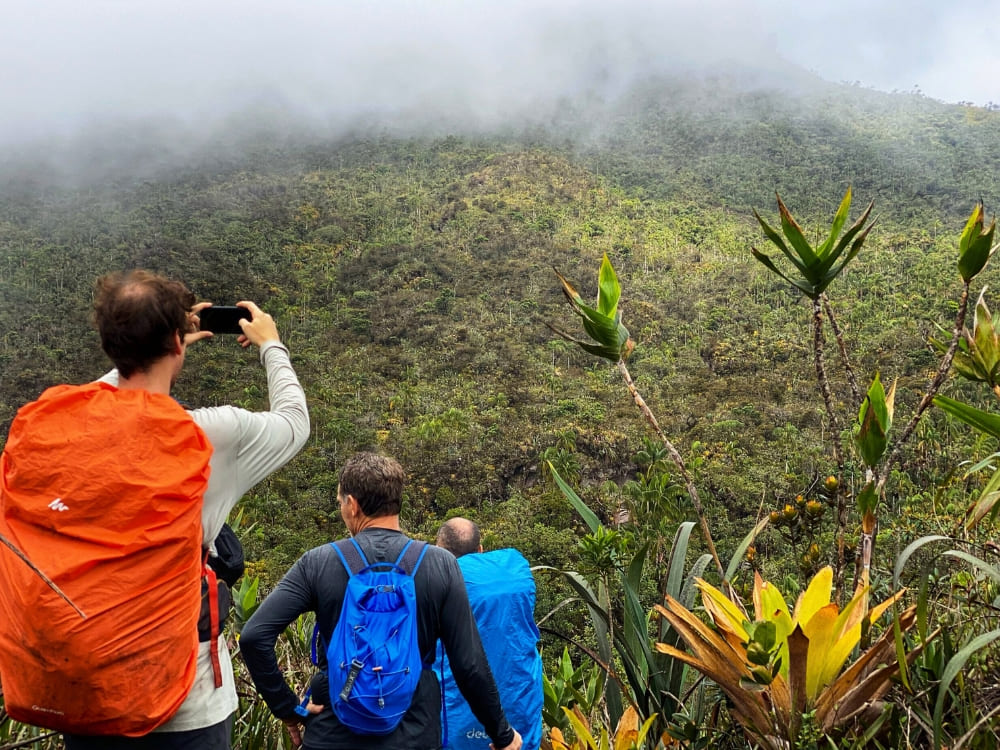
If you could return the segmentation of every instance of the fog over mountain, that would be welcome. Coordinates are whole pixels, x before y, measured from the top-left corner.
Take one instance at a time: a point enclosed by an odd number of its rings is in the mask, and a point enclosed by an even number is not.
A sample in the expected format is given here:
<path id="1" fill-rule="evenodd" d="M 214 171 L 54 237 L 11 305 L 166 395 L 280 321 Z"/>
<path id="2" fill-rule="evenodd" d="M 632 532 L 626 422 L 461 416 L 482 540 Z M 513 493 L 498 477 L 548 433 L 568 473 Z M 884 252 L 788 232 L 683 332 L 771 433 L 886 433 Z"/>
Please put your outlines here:
<path id="1" fill-rule="evenodd" d="M 610 97 L 646 75 L 723 68 L 762 75 L 794 65 L 832 81 L 854 81 L 888 90 L 914 90 L 946 100 L 1000 101 L 997 45 L 989 44 L 984 23 L 1000 5 L 993 1 L 972 11 L 929 2 L 793 2 L 789 0 L 624 0 L 610 3 L 591 0 L 462 0 L 351 2 L 346 1 L 196 0 L 92 0 L 88 2 L 15 0 L 6 4 L 0 35 L 0 96 L 6 115 L 0 119 L 0 145 L 12 146 L 126 122 L 141 129 L 178 129 L 194 137 L 224 123 L 250 125 L 260 112 L 303 126 L 342 129 L 362 122 L 442 128 L 482 128 L 547 117 L 564 97 Z"/>

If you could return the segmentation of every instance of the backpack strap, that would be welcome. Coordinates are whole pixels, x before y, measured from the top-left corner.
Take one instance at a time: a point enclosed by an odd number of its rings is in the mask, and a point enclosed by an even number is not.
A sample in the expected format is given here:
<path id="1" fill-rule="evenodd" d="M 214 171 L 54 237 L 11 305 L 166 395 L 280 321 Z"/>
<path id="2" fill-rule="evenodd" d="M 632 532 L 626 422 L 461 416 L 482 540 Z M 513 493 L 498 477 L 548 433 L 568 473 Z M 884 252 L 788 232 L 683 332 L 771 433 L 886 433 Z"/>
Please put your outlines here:
<path id="1" fill-rule="evenodd" d="M 439 666 L 440 678 L 439 683 L 441 695 L 442 735 L 442 742 L 441 747 L 445 750 L 449 749 L 449 742 L 447 712 L 447 705 L 444 668 L 445 650 L 443 642 L 439 641 L 438 645 L 440 652 Z"/>
<path id="2" fill-rule="evenodd" d="M 408 575 L 413 576 L 415 575 L 426 553 L 428 547 L 428 543 L 418 540 L 410 540 L 401 552 L 396 564 L 401 569 Z"/>
<path id="3" fill-rule="evenodd" d="M 208 563 L 208 552 L 206 548 L 203 560 L 204 575 L 207 580 L 207 590 L 209 610 L 210 630 L 210 650 L 215 688 L 221 688 L 223 683 L 221 663 L 218 652 L 219 648 L 218 641 L 221 630 L 218 596 L 218 583 L 215 571 Z"/>
<path id="4" fill-rule="evenodd" d="M 368 563 L 363 551 L 355 539 L 351 537 L 352 538 L 335 541 L 330 543 L 336 552 L 342 563 L 347 571 L 349 576 L 355 575 L 368 565 Z"/>
<path id="5" fill-rule="evenodd" d="M 354 575 L 370 565 L 362 549 L 354 537 L 330 543 L 340 558 L 343 565 L 350 575 Z M 410 539 L 403 548 L 394 564 L 406 574 L 411 576 L 415 575 L 429 546 L 425 541 Z M 392 565 L 392 563 L 374 563 L 371 565 Z"/>

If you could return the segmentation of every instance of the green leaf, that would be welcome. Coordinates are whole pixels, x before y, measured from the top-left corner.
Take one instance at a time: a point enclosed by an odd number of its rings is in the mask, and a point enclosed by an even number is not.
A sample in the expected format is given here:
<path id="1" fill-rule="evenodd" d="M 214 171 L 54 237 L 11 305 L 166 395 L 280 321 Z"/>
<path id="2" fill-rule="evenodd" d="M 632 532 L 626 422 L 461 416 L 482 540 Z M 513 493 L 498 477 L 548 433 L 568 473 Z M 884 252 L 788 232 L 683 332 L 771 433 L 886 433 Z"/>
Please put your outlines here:
<path id="1" fill-rule="evenodd" d="M 982 203 L 977 203 L 972 212 L 960 236 L 959 247 L 960 255 L 964 254 L 967 250 L 974 237 L 978 236 L 984 220 Z"/>
<path id="2" fill-rule="evenodd" d="M 615 272 L 605 252 L 603 257 L 599 273 L 599 284 L 598 307 L 599 312 L 609 317 L 615 317 L 620 293 L 620 286 Z"/>
<path id="3" fill-rule="evenodd" d="M 851 187 L 849 185 L 834 218 L 830 232 L 827 238 L 817 251 L 817 255 L 821 258 L 825 258 L 837 237 L 841 231 L 846 221 L 851 203 L 852 193 Z"/>
<path id="4" fill-rule="evenodd" d="M 725 581 L 731 581 L 743 560 L 747 550 L 759 534 L 767 525 L 770 519 L 766 514 L 744 538 L 738 546 L 730 561 L 725 574 Z"/>
<path id="5" fill-rule="evenodd" d="M 987 515 L 993 510 L 994 514 L 1000 503 L 1000 470 L 994 470 L 987 483 L 981 492 L 979 497 L 966 514 L 965 527 L 967 531 L 972 529 Z M 975 467 L 965 476 L 968 476 L 984 467 L 983 464 L 989 464 L 997 454 L 993 454 Z"/>
<path id="6" fill-rule="evenodd" d="M 974 568 L 980 571 L 996 583 L 1000 585 L 1000 569 L 969 553 L 959 550 L 947 550 L 941 555 L 955 558 L 964 561 Z"/>
<path id="7" fill-rule="evenodd" d="M 892 399 L 887 397 L 877 373 L 860 408 L 858 417 L 853 429 L 854 443 L 867 467 L 875 467 L 884 454 L 888 444 L 888 430 L 891 425 Z M 894 387 L 889 392 L 894 395 Z"/>
<path id="8" fill-rule="evenodd" d="M 916 540 L 910 543 L 896 559 L 894 567 L 892 589 L 897 590 L 900 586 L 900 580 L 903 569 L 912 555 L 921 548 L 928 544 L 940 541 L 947 541 L 951 538 L 941 535 L 927 535 Z"/>
<path id="9" fill-rule="evenodd" d="M 987 234 L 977 238 L 971 242 L 967 251 L 960 256 L 958 266 L 960 274 L 966 283 L 976 276 L 985 266 L 993 251 L 992 240 L 994 225 L 991 224 Z"/>
<path id="10" fill-rule="evenodd" d="M 694 605 L 697 588 L 695 582 L 696 579 L 704 577 L 705 572 L 714 561 L 712 557 L 709 553 L 703 553 L 691 567 L 685 581 L 681 594 L 677 599 L 686 609 L 691 609 Z"/>
<path id="11" fill-rule="evenodd" d="M 805 268 L 798 256 L 789 249 L 780 235 L 753 209 L 751 210 L 768 239 L 782 251 L 796 266 L 800 272 L 805 272 Z"/>
<path id="12" fill-rule="evenodd" d="M 874 201 L 872 201 L 862 214 L 837 242 L 833 257 L 837 257 L 843 252 L 846 247 L 854 241 L 853 247 L 860 247 L 859 243 L 863 243 L 864 239 L 875 224 L 875 221 L 865 229 L 863 235 L 856 240 L 854 238 L 864 227 L 874 207 Z"/>
<path id="13" fill-rule="evenodd" d="M 687 521 L 680 524 L 675 534 L 671 548 L 671 556 L 668 564 L 665 589 L 659 594 L 664 598 L 669 595 L 679 600 L 684 579 L 684 567 L 690 539 L 695 523 Z"/>
<path id="14" fill-rule="evenodd" d="M 994 219 L 984 234 L 983 229 L 983 208 L 981 202 L 974 209 L 960 237 L 958 269 L 963 280 L 967 283 L 981 271 L 993 252 L 992 240 L 995 228 Z"/>
<path id="15" fill-rule="evenodd" d="M 598 517 L 560 476 L 551 462 L 547 462 L 558 487 L 581 516 L 592 533 L 595 533 L 602 525 Z"/>
<path id="16" fill-rule="evenodd" d="M 935 747 L 941 747 L 942 735 L 942 717 L 945 699 L 948 693 L 951 683 L 964 667 L 966 662 L 977 652 L 994 641 L 1000 638 L 1000 628 L 980 635 L 973 639 L 956 653 L 948 662 L 942 674 L 939 690 L 935 706 L 933 723 Z"/>
<path id="17" fill-rule="evenodd" d="M 876 494 L 874 482 L 869 481 L 864 487 L 857 497 L 856 501 L 859 513 L 863 515 L 867 513 L 873 513 L 877 504 L 878 498 Z"/>
<path id="18" fill-rule="evenodd" d="M 803 275 L 806 274 L 807 269 L 800 257 L 792 250 L 787 246 L 781 236 L 764 220 L 760 216 L 754 209 L 753 214 L 757 219 L 765 234 L 772 243 L 781 250 L 784 255 L 790 260 Z"/>
<path id="19" fill-rule="evenodd" d="M 959 401 L 939 395 L 933 398 L 934 405 L 951 415 L 985 433 L 1000 439 L 1000 415 L 986 412 Z"/>
<path id="20" fill-rule="evenodd" d="M 779 196 L 777 198 L 783 233 L 798 254 L 802 261 L 807 279 L 811 270 L 815 268 L 818 259 L 811 245 L 805 238 L 801 229 Z"/>
<path id="21" fill-rule="evenodd" d="M 818 294 L 813 286 L 804 281 L 794 280 L 779 270 L 770 257 L 755 248 L 751 248 L 752 255 L 770 270 L 777 275 L 800 290 L 811 299 L 815 298 Z"/>
<path id="22" fill-rule="evenodd" d="M 859 253 L 870 231 L 875 226 L 874 223 L 867 227 L 861 235 L 856 239 L 848 253 L 837 267 L 824 274 L 823 281 L 823 290 L 827 287 L 831 281 L 837 277 L 843 270 Z M 839 250 L 835 253 L 831 254 L 829 261 L 830 265 L 840 254 Z"/>

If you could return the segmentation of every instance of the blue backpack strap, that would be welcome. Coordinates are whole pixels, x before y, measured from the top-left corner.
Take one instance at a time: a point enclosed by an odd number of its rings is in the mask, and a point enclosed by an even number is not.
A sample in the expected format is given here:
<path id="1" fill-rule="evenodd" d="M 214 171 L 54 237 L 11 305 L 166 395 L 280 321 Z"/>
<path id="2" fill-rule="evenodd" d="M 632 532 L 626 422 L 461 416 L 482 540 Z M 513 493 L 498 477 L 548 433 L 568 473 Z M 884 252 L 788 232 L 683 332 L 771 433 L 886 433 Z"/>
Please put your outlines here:
<path id="1" fill-rule="evenodd" d="M 449 748 L 448 721 L 447 720 L 447 706 L 444 667 L 445 650 L 443 642 L 438 641 L 438 645 L 440 652 L 439 666 L 440 678 L 439 683 L 441 694 L 442 720 L 442 748 L 446 750 Z"/>
<path id="2" fill-rule="evenodd" d="M 397 560 L 396 565 L 408 575 L 413 576 L 415 575 L 429 546 L 426 542 L 411 539 L 403 549 L 400 556 Z"/>
<path id="3" fill-rule="evenodd" d="M 350 576 L 354 575 L 361 571 L 368 563 L 363 551 L 357 542 L 353 537 L 349 539 L 341 540 L 330 543 L 340 558 L 342 563 Z"/>

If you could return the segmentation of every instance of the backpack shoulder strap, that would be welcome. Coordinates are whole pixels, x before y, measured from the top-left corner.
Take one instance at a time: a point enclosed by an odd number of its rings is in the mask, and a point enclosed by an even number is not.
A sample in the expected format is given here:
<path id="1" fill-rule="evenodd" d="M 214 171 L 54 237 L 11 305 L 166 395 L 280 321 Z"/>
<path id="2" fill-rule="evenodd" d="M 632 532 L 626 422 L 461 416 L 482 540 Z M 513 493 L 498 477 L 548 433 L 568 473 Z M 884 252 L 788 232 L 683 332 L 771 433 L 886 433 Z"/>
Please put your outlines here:
<path id="1" fill-rule="evenodd" d="M 425 555 L 429 545 L 425 542 L 420 540 L 410 540 L 404 548 L 396 564 L 408 575 L 412 576 L 415 575 Z"/>
<path id="2" fill-rule="evenodd" d="M 330 543 L 341 560 L 350 577 L 355 575 L 368 565 L 368 563 L 363 551 L 356 541 L 353 537 L 349 539 L 345 539 Z"/>

